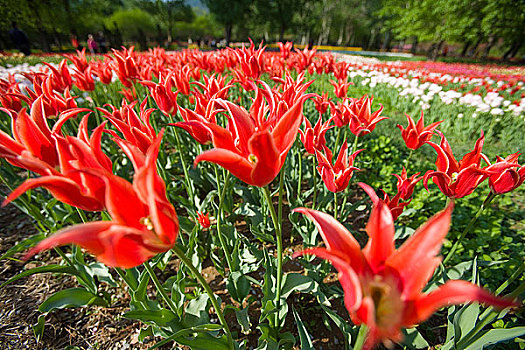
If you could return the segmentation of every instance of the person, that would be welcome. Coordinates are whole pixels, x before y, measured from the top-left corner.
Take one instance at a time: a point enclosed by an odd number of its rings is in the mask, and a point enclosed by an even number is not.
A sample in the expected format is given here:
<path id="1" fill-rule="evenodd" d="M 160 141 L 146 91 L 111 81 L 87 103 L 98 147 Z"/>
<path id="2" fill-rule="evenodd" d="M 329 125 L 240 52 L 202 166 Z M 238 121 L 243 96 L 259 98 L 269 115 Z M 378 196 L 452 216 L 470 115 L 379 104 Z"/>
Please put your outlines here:
<path id="1" fill-rule="evenodd" d="M 87 45 L 90 52 L 93 56 L 97 51 L 97 43 L 94 38 L 92 34 L 89 34 L 88 36 Z"/>
<path id="2" fill-rule="evenodd" d="M 102 52 L 103 54 L 107 52 L 107 48 L 106 41 L 104 34 L 102 31 L 99 31 L 97 35 L 96 40 L 96 41 L 101 54 Z"/>
<path id="3" fill-rule="evenodd" d="M 12 23 L 12 28 L 9 32 L 9 35 L 16 48 L 25 55 L 27 56 L 31 54 L 30 45 L 29 39 L 25 33 L 17 27 L 17 24 L 14 20 Z"/>

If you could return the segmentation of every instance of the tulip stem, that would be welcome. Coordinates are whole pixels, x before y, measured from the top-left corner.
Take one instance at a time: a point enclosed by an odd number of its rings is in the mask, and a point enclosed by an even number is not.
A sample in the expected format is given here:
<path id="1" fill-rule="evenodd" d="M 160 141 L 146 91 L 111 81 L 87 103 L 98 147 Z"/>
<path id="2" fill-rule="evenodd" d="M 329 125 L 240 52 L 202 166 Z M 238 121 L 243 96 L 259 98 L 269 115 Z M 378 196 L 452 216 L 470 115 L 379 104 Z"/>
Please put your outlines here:
<path id="1" fill-rule="evenodd" d="M 312 205 L 312 209 L 316 209 L 315 208 L 317 193 L 317 178 L 316 159 L 317 158 L 313 157 L 313 167 L 312 171 L 313 183 L 313 194 Z"/>
<path id="2" fill-rule="evenodd" d="M 337 192 L 334 192 L 334 203 L 333 201 L 334 207 L 334 217 L 337 221 L 338 219 L 338 205 L 337 196 Z"/>
<path id="3" fill-rule="evenodd" d="M 185 159 L 183 154 L 180 150 L 182 149 L 180 139 L 177 128 L 171 128 L 174 132 L 175 138 L 177 144 L 177 148 L 179 151 L 179 155 L 181 160 L 182 165 L 184 174 L 184 181 L 187 193 L 190 198 L 190 200 L 193 204 L 195 203 L 194 198 L 193 192 L 190 182 L 189 184 L 189 179 L 188 170 Z"/>
<path id="4" fill-rule="evenodd" d="M 357 150 L 358 143 L 359 137 L 358 135 L 355 135 L 354 142 L 352 148 L 351 154 L 350 155 L 354 154 Z"/>
<path id="5" fill-rule="evenodd" d="M 177 314 L 177 308 L 170 297 L 168 296 L 161 283 L 158 279 L 149 262 L 150 261 L 146 261 L 143 265 L 148 273 L 156 288 L 158 293 L 159 293 L 162 298 L 166 303 L 171 311 L 175 314 Z"/>
<path id="6" fill-rule="evenodd" d="M 411 148 L 408 156 L 405 160 L 405 169 L 409 170 L 408 169 L 409 162 L 414 152 L 413 148 L 412 150 Z"/>
<path id="7" fill-rule="evenodd" d="M 230 330 L 222 312 L 221 308 L 211 288 L 202 275 L 192 263 L 191 261 L 176 244 L 172 249 L 172 250 L 179 258 L 190 270 L 194 276 L 205 290 L 208 295 L 218 317 L 219 321 L 223 327 L 227 337 L 230 349 L 234 350 L 234 344 L 232 336 Z"/>
<path id="8" fill-rule="evenodd" d="M 367 327 L 365 324 L 361 324 L 353 349 L 356 350 L 362 350 L 364 345 L 367 333 Z"/>
<path id="9" fill-rule="evenodd" d="M 338 131 L 336 137 L 334 152 L 339 149 L 339 144 L 341 135 L 341 131 L 342 127 L 338 128 Z"/>
<path id="10" fill-rule="evenodd" d="M 275 304 L 277 310 L 275 320 L 276 327 L 279 323 L 279 313 L 281 292 L 282 274 L 282 239 L 281 226 L 278 221 L 278 217 L 276 213 L 272 201 L 270 191 L 266 185 L 263 190 L 270 212 L 274 226 L 276 235 L 277 255 L 277 276 L 276 289 Z"/>
<path id="11" fill-rule="evenodd" d="M 487 197 L 476 214 L 471 220 L 468 225 L 455 242 L 451 249 L 447 254 L 443 261 L 443 264 L 447 263 L 451 259 L 459 245 L 470 231 L 474 225 L 481 214 L 488 205 L 496 196 L 496 195 L 491 192 Z"/>
<path id="12" fill-rule="evenodd" d="M 301 193 L 302 179 L 302 153 L 299 149 L 298 154 L 298 181 L 297 192 L 297 196 L 300 200 Z"/>
<path id="13" fill-rule="evenodd" d="M 215 171 L 217 184 L 217 189 L 220 194 L 219 201 L 219 207 L 217 213 L 216 223 L 217 231 L 218 238 L 224 253 L 230 273 L 233 271 L 233 265 L 229 251 L 227 246 L 222 235 L 221 228 L 221 222 L 223 211 L 223 205 L 226 191 L 229 183 L 230 173 L 228 172 L 226 173 L 224 181 L 224 186 L 221 192 L 218 170 L 217 166 L 214 164 Z"/>

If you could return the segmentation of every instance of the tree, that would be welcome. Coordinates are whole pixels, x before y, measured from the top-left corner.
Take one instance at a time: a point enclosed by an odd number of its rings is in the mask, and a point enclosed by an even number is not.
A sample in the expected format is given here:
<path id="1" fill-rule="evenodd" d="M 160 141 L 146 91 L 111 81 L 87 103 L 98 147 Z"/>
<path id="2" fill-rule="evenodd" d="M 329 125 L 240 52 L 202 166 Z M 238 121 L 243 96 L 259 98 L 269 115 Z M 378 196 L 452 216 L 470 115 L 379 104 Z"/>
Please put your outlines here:
<path id="1" fill-rule="evenodd" d="M 252 1 L 246 0 L 238 0 L 234 1 L 226 0 L 204 0 L 204 2 L 216 20 L 224 26 L 225 34 L 225 38 L 228 46 L 231 40 L 232 29 L 235 24 L 245 20 L 248 15 Z"/>

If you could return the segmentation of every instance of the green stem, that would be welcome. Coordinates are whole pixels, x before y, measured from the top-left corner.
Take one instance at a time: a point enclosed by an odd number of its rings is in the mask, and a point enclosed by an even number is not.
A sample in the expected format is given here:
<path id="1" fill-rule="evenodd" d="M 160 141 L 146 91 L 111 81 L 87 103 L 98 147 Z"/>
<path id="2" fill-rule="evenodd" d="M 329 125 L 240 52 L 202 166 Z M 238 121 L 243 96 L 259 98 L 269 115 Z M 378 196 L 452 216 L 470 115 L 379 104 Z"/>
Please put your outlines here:
<path id="1" fill-rule="evenodd" d="M 143 265 L 148 273 L 156 288 L 158 293 L 160 294 L 162 298 L 168 306 L 171 311 L 175 314 L 177 314 L 177 308 L 170 297 L 168 296 L 161 283 L 158 279 L 153 270 L 148 260 Z"/>
<path id="2" fill-rule="evenodd" d="M 317 158 L 313 157 L 313 170 L 312 174 L 313 180 L 313 194 L 312 205 L 312 209 L 316 209 L 315 208 L 317 193 L 317 174 L 316 163 L 316 159 Z"/>
<path id="3" fill-rule="evenodd" d="M 277 273 L 276 292 L 275 303 L 277 311 L 275 321 L 276 327 L 279 323 L 279 319 L 280 297 L 281 293 L 282 273 L 282 241 L 281 226 L 278 221 L 278 217 L 276 213 L 272 201 L 270 191 L 266 185 L 263 190 L 270 212 L 274 226 L 276 234 L 277 254 Z"/>
<path id="4" fill-rule="evenodd" d="M 177 144 L 177 148 L 179 151 L 179 155 L 181 160 L 182 165 L 185 179 L 184 180 L 185 185 L 187 193 L 190 198 L 190 200 L 194 205 L 194 197 L 192 188 L 190 182 L 189 184 L 189 179 L 188 170 L 185 159 L 183 154 L 180 150 L 182 149 L 180 139 L 178 132 L 178 128 L 174 127 L 176 128 L 172 128 L 173 132 L 174 132 L 175 138 Z"/>
<path id="5" fill-rule="evenodd" d="M 208 295 L 218 317 L 219 321 L 223 327 L 227 337 L 230 349 L 234 350 L 234 345 L 232 336 L 230 330 L 222 312 L 221 308 L 211 288 L 202 275 L 193 265 L 189 258 L 187 258 L 183 251 L 176 245 L 171 249 L 178 257 L 190 270 L 195 278 L 197 279 Z"/>
<path id="6" fill-rule="evenodd" d="M 129 285 L 125 276 L 125 272 L 120 268 L 116 267 L 115 270 L 117 273 L 130 289 L 133 289 L 133 287 Z M 148 305 L 144 302 L 146 301 L 139 301 L 139 302 L 144 309 L 144 310 L 148 310 Z"/>
<path id="7" fill-rule="evenodd" d="M 220 183 L 218 171 L 217 166 L 214 164 L 217 185 L 217 189 L 220 194 L 219 201 L 219 206 L 217 214 L 216 223 L 218 237 L 225 256 L 230 273 L 234 271 L 233 269 L 233 265 L 229 251 L 227 246 L 224 240 L 221 230 L 221 222 L 223 211 L 223 205 L 226 191 L 229 183 L 230 173 L 228 172 L 226 173 L 224 183 L 224 187 L 220 191 Z"/>
<path id="8" fill-rule="evenodd" d="M 351 155 L 355 153 L 357 150 L 358 143 L 359 137 L 357 134 L 354 139 L 354 142 L 352 148 Z"/>
<path id="9" fill-rule="evenodd" d="M 339 150 L 339 145 L 341 134 L 342 127 L 340 128 L 338 128 L 338 130 L 336 138 L 334 152 L 337 152 L 338 148 Z"/>
<path id="10" fill-rule="evenodd" d="M 459 245 L 470 231 L 476 222 L 479 217 L 490 202 L 494 199 L 496 195 L 491 192 L 487 197 L 476 214 L 471 220 L 468 225 L 462 233 L 457 239 L 451 249 L 443 260 L 443 264 L 447 263 L 451 258 L 454 254 Z M 448 200 L 447 203 L 448 205 Z"/>
<path id="11" fill-rule="evenodd" d="M 337 192 L 334 192 L 334 217 L 337 221 L 338 219 L 338 205 L 337 196 Z"/>
<path id="12" fill-rule="evenodd" d="M 353 349 L 356 350 L 362 350 L 364 344 L 366 339 L 367 331 L 367 326 L 364 324 L 362 324 L 359 329 L 359 330 Z"/>
<path id="13" fill-rule="evenodd" d="M 278 203 L 278 221 L 280 224 L 280 232 L 284 231 L 283 230 L 282 210 L 283 202 L 282 198 L 283 196 L 284 181 L 285 173 L 284 169 L 281 169 L 279 180 L 279 184 Z"/>
<path id="14" fill-rule="evenodd" d="M 405 168 L 408 172 L 408 167 L 410 163 L 409 162 L 414 152 L 413 148 L 412 150 L 411 148 L 408 156 L 405 160 Z"/>
<path id="15" fill-rule="evenodd" d="M 302 177 L 302 152 L 300 151 L 298 151 L 298 181 L 297 192 L 297 196 L 299 199 L 301 195 Z"/>

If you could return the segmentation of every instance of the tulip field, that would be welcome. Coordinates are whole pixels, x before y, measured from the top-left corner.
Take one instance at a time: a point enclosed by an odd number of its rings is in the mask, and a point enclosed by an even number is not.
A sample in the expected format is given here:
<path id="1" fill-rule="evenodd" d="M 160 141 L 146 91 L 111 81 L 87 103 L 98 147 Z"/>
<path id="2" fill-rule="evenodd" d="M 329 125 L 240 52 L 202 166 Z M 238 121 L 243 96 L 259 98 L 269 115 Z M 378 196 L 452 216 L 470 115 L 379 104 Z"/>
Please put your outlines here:
<path id="1" fill-rule="evenodd" d="M 525 168 L 519 158 L 525 147 L 525 70 L 521 67 L 403 61 L 390 62 L 293 48 L 292 43 L 279 44 L 279 52 L 251 43 L 240 48 L 211 51 L 188 50 L 169 52 L 156 48 L 144 53 L 124 48 L 103 56 L 88 56 L 84 51 L 48 59 L 44 64 L 0 67 L 0 149 L 3 208 L 23 213 L 27 229 L 17 230 L 9 222 L 1 232 L 0 320 L 2 348 L 133 349 L 449 349 L 525 349 L 525 318 L 521 304 L 525 294 L 525 185 Z M 26 319 L 18 318 L 17 293 L 33 294 L 38 281 L 48 285 Z"/>

